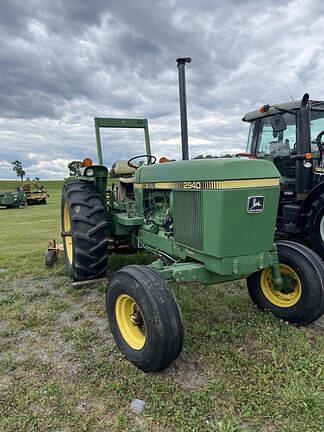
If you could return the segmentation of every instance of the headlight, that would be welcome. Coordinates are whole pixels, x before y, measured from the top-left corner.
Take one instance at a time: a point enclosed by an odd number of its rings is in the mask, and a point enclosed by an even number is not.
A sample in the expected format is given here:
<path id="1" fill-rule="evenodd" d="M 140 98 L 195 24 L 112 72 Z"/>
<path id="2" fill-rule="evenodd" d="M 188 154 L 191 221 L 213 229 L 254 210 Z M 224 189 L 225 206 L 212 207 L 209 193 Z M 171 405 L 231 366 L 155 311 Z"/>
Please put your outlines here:
<path id="1" fill-rule="evenodd" d="M 91 168 L 88 168 L 87 170 L 86 168 L 85 175 L 89 177 L 93 177 L 95 175 L 95 171 Z"/>
<path id="2" fill-rule="evenodd" d="M 312 167 L 312 163 L 310 161 L 304 160 L 303 162 L 303 166 L 306 168 L 311 168 Z"/>

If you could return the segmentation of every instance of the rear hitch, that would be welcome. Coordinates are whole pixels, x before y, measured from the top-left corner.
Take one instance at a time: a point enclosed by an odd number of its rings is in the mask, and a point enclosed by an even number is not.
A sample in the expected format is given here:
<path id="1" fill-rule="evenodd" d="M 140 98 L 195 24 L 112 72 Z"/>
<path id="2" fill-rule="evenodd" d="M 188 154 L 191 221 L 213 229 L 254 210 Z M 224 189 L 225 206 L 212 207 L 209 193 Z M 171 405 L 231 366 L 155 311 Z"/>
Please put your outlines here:
<path id="1" fill-rule="evenodd" d="M 47 250 L 45 256 L 45 265 L 47 268 L 51 268 L 57 260 L 58 256 L 63 253 L 63 244 L 57 244 L 56 240 L 51 238 L 48 242 Z"/>

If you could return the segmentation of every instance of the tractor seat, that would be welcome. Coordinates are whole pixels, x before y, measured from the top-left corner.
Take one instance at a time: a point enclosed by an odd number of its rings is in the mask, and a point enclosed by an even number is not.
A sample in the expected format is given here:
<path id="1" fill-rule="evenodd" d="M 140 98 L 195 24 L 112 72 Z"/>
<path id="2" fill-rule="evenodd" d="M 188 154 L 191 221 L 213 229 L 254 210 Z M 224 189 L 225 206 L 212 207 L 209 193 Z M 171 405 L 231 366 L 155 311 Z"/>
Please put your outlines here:
<path id="1" fill-rule="evenodd" d="M 120 183 L 126 184 L 130 184 L 134 183 L 134 176 L 130 177 L 121 177 L 118 179 Z"/>
<path id="2" fill-rule="evenodd" d="M 270 154 L 272 154 L 276 156 L 286 156 L 290 155 L 291 151 L 289 145 L 289 140 L 287 139 L 284 140 L 286 141 L 270 141 L 269 144 L 269 150 Z"/>
<path id="3" fill-rule="evenodd" d="M 121 202 L 125 200 L 127 198 L 134 198 L 134 176 L 130 176 L 132 177 L 121 177 L 117 180 L 120 180 L 116 186 L 116 197 L 117 201 Z"/>
<path id="4" fill-rule="evenodd" d="M 118 161 L 114 164 L 113 168 L 114 172 L 117 176 L 122 176 L 126 175 L 129 176 L 134 174 L 136 170 L 135 168 L 130 167 L 127 163 L 127 161 Z"/>

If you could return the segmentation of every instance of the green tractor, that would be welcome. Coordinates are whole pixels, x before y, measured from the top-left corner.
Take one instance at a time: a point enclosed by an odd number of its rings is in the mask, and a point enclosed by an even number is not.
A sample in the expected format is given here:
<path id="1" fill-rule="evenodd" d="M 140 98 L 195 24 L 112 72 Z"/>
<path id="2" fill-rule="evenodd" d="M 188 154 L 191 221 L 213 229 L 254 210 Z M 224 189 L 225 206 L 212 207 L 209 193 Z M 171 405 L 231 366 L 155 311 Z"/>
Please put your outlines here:
<path id="1" fill-rule="evenodd" d="M 20 190 L 16 190 L 18 191 L 10 192 L 4 192 L 0 191 L 0 207 L 13 208 L 22 208 L 26 206 L 27 204 L 27 197 L 25 192 Z"/>
<path id="2" fill-rule="evenodd" d="M 301 101 L 294 101 L 273 106 L 265 105 L 258 110 L 245 114 L 242 120 L 250 123 L 250 130 L 248 140 L 246 157 L 269 160 L 274 163 L 280 173 L 280 195 L 277 219 L 277 235 L 283 238 L 289 238 L 306 243 L 320 255 L 324 258 L 324 119 L 324 101 L 309 100 L 309 95 L 305 94 Z"/>
<path id="3" fill-rule="evenodd" d="M 89 159 L 85 159 L 82 176 L 77 180 L 65 183 L 62 195 L 62 231 L 67 272 L 74 281 L 94 279 L 106 275 L 109 252 L 121 250 L 148 250 L 156 255 L 156 260 L 149 265 L 129 265 L 109 275 L 106 299 L 106 309 L 112 333 L 118 346 L 127 359 L 145 372 L 163 370 L 175 360 L 181 351 L 184 338 L 183 325 L 179 306 L 169 287 L 168 282 L 195 282 L 210 284 L 246 278 L 249 292 L 254 303 L 263 310 L 269 310 L 276 316 L 295 324 L 304 325 L 316 320 L 324 311 L 324 264 L 317 254 L 305 246 L 288 241 L 274 242 L 275 225 L 280 191 L 278 170 L 271 162 L 263 160 L 221 159 L 189 160 L 185 98 L 185 64 L 189 59 L 178 59 L 183 161 L 158 163 L 151 153 L 147 119 L 95 119 L 99 165 L 93 165 Z M 120 180 L 107 190 L 108 170 L 103 164 L 100 131 L 101 127 L 116 127 L 143 128 L 146 146 L 145 155 L 133 156 L 127 161 L 115 162 L 114 171 Z M 135 162 L 137 158 L 146 161 L 141 165 Z"/>

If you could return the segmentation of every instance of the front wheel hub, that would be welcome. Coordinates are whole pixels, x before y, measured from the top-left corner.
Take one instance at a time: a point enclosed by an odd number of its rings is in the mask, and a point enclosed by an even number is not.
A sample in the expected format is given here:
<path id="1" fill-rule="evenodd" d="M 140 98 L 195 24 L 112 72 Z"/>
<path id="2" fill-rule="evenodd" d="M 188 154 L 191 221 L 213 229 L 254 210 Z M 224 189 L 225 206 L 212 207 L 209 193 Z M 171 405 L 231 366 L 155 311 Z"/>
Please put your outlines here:
<path id="1" fill-rule="evenodd" d="M 280 264 L 280 270 L 281 276 L 283 280 L 283 285 L 280 290 L 276 289 L 273 279 L 273 273 L 271 267 L 263 270 L 261 274 L 261 287 L 263 294 L 269 302 L 276 306 L 285 308 L 294 306 L 299 300 L 301 296 L 302 288 L 301 282 L 296 272 L 289 266 L 284 264 Z"/>
<path id="2" fill-rule="evenodd" d="M 142 316 L 138 307 L 135 303 L 134 306 L 134 310 L 130 317 L 131 320 L 134 325 L 139 327 L 143 327 L 144 324 Z"/>
<path id="3" fill-rule="evenodd" d="M 143 348 L 145 344 L 146 340 L 146 333 L 144 320 L 140 309 L 136 303 L 134 299 L 126 294 L 121 294 L 117 299 L 115 306 L 115 315 L 119 330 L 122 336 L 128 345 L 135 350 L 139 350 Z"/>

